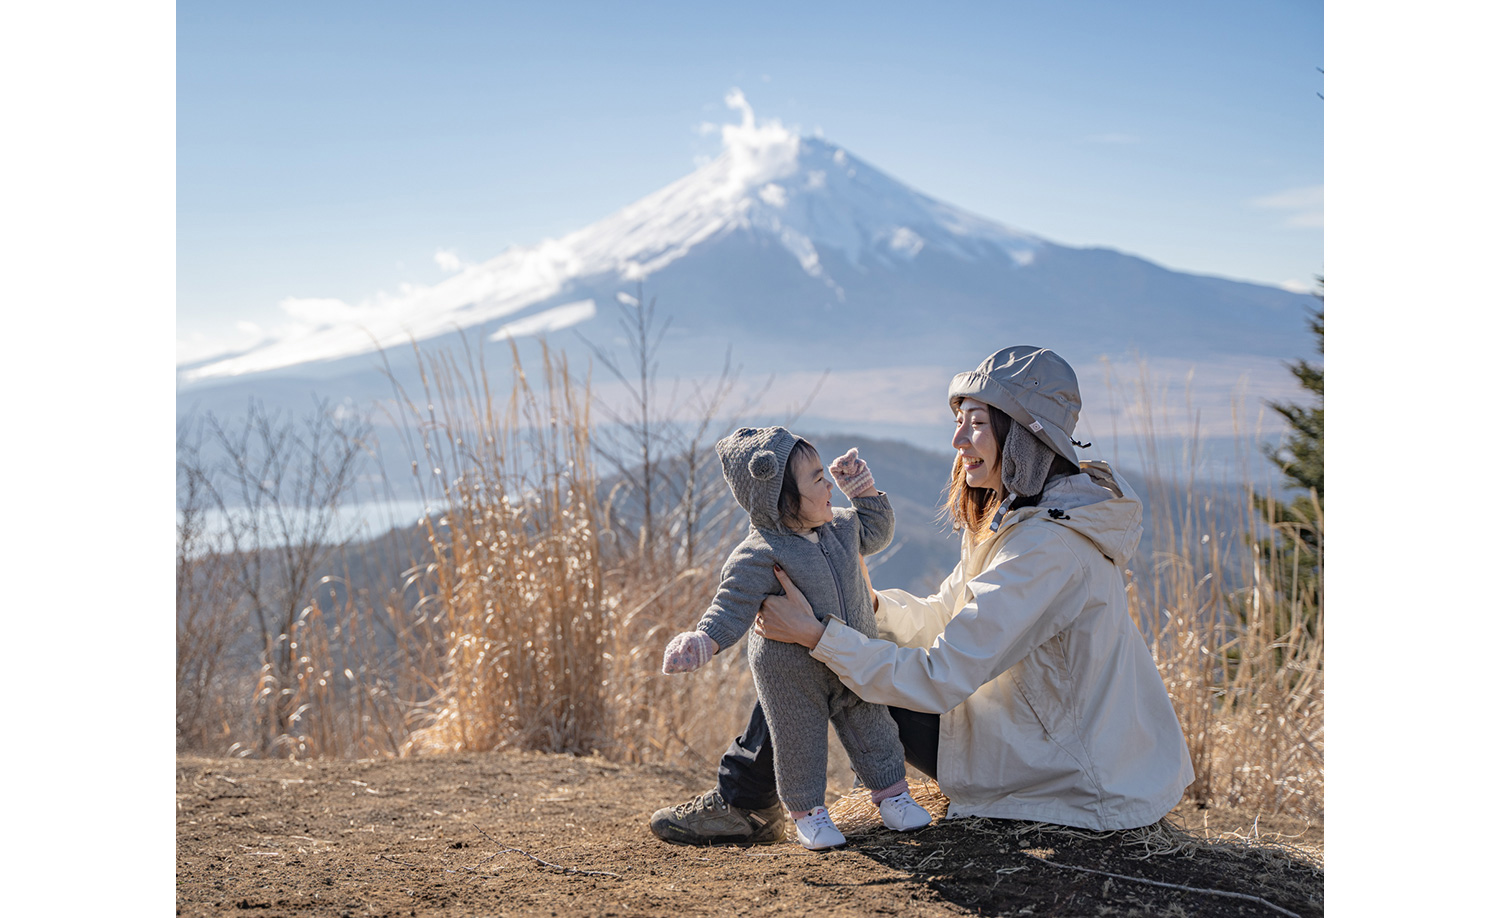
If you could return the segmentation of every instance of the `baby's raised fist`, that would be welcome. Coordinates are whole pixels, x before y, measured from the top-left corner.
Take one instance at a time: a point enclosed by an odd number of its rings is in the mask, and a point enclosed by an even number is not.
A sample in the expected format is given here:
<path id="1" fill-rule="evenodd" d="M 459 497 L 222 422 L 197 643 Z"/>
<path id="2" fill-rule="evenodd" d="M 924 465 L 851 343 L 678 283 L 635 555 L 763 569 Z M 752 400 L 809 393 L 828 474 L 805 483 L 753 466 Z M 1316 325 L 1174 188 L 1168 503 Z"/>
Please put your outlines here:
<path id="1" fill-rule="evenodd" d="M 861 496 L 873 496 L 876 492 L 873 483 L 873 477 L 867 464 L 859 458 L 857 448 L 853 448 L 830 463 L 829 470 L 835 482 L 843 493 L 850 498 Z"/>

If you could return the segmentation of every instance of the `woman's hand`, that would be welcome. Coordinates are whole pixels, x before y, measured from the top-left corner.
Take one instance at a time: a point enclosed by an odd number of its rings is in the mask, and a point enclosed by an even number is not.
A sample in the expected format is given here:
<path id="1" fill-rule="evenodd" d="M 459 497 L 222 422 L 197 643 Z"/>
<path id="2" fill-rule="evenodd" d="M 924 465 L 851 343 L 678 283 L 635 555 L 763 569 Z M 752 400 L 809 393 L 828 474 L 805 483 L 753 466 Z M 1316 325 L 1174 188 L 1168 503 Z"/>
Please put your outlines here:
<path id="1" fill-rule="evenodd" d="M 761 606 L 754 627 L 756 633 L 769 640 L 798 644 L 810 649 L 815 647 L 821 639 L 826 629 L 825 625 L 817 620 L 810 605 L 804 595 L 777 564 L 773 570 L 786 595 L 766 597 Z"/>

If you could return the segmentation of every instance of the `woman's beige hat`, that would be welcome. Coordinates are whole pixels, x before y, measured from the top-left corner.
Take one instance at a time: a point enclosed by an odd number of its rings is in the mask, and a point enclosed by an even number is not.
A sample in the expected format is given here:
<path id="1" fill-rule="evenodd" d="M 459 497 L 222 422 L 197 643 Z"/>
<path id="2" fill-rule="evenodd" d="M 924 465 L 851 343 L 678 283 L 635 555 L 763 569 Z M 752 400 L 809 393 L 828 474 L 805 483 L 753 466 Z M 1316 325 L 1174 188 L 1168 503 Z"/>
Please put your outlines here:
<path id="1" fill-rule="evenodd" d="M 1073 446 L 1085 446 L 1072 438 L 1081 411 L 1081 399 L 1076 375 L 1068 363 L 1050 349 L 1027 346 L 1013 346 L 996 352 L 980 364 L 976 370 L 959 374 L 952 380 L 948 393 L 951 406 L 956 410 L 963 398 L 971 397 L 994 407 L 1021 424 L 1044 444 L 1076 466 L 1080 463 Z"/>

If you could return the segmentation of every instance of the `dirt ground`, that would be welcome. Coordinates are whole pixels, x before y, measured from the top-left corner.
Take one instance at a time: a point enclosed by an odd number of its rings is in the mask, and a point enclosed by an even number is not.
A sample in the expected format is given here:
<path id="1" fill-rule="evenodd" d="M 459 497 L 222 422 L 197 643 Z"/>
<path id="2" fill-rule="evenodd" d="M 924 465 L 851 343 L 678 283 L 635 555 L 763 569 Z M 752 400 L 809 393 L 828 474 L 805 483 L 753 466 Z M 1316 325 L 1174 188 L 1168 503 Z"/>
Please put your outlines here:
<path id="1" fill-rule="evenodd" d="M 928 916 L 1322 916 L 1323 910 L 1322 829 L 1182 806 L 1156 831 L 1097 834 L 1002 820 L 941 820 L 917 833 L 896 833 L 879 826 L 866 802 L 844 801 L 834 813 L 851 842 L 843 848 L 814 854 L 791 841 L 763 846 L 682 847 L 658 842 L 645 827 L 651 811 L 708 789 L 713 776 L 567 756 L 510 752 L 351 762 L 297 762 L 185 757 L 177 758 L 176 889 L 177 915 L 332 916 L 705 916 L 788 913 L 833 918 L 879 915 Z M 931 792 L 919 798 L 940 816 L 944 801 Z"/>

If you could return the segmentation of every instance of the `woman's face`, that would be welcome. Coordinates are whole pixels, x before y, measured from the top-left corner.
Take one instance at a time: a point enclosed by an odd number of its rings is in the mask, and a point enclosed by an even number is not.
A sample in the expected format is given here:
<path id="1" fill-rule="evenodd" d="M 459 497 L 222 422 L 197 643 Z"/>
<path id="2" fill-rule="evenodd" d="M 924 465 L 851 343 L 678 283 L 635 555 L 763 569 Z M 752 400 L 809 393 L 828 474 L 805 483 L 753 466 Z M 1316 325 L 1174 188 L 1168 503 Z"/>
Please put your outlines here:
<path id="1" fill-rule="evenodd" d="M 1002 491 L 1000 459 L 1000 445 L 997 434 L 990 422 L 988 406 L 973 399 L 963 399 L 955 416 L 956 430 L 952 443 L 962 462 L 966 483 L 973 488 L 986 488 L 998 492 Z"/>
<path id="2" fill-rule="evenodd" d="M 831 502 L 832 484 L 826 475 L 820 458 L 814 451 L 795 457 L 788 471 L 793 475 L 800 495 L 799 523 L 802 528 L 811 529 L 832 521 L 833 517 Z"/>

